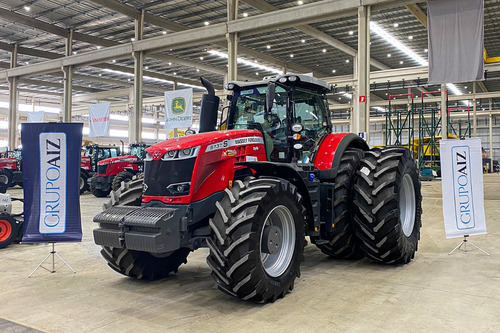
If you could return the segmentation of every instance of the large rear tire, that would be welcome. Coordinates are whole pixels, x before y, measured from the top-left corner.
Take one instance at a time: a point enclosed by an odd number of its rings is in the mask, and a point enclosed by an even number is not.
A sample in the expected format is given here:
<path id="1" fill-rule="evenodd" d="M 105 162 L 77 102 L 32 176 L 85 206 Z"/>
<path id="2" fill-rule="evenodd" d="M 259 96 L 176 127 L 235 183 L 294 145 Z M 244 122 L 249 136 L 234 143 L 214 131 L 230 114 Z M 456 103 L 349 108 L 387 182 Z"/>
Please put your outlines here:
<path id="1" fill-rule="evenodd" d="M 421 187 L 417 167 L 410 151 L 400 147 L 389 147 L 384 149 L 374 149 L 365 153 L 356 183 L 354 201 L 357 236 L 361 243 L 361 247 L 367 257 L 377 261 L 389 264 L 404 264 L 409 262 L 417 251 L 421 225 Z"/>
<path id="2" fill-rule="evenodd" d="M 295 278 L 300 276 L 300 262 L 304 247 L 304 218 L 301 198 L 295 186 L 283 179 L 261 177 L 263 178 L 236 181 L 232 189 L 226 189 L 224 198 L 216 204 L 216 213 L 209 223 L 213 233 L 207 242 L 210 250 L 207 262 L 212 271 L 212 276 L 221 290 L 235 297 L 258 302 L 273 302 L 293 289 Z"/>
<path id="3" fill-rule="evenodd" d="M 133 174 L 127 171 L 122 171 L 115 176 L 112 182 L 111 189 L 114 191 L 118 190 L 121 186 L 121 183 L 124 182 L 128 182 L 132 180 Z"/>
<path id="4" fill-rule="evenodd" d="M 188 248 L 181 248 L 170 253 L 162 254 L 158 254 L 131 250 L 122 248 L 102 247 L 101 254 L 112 269 L 119 273 L 133 278 L 151 280 L 161 279 L 167 277 L 170 272 L 177 272 L 180 265 L 187 262 L 187 258 L 190 252 Z M 143 178 L 135 176 L 130 182 L 124 183 L 118 190 L 111 193 L 111 199 L 103 205 L 105 209 L 115 206 L 141 206 Z"/>
<path id="5" fill-rule="evenodd" d="M 88 183 L 87 182 L 88 176 L 83 172 L 80 173 L 79 186 L 79 193 L 82 194 L 86 191 L 88 187 Z"/>
<path id="6" fill-rule="evenodd" d="M 106 190 L 98 189 L 91 185 L 90 187 L 91 189 L 92 194 L 97 197 L 107 197 L 111 192 L 111 188 L 108 190 Z M 95 178 L 99 176 L 95 175 L 91 178 Z M 92 185 L 92 180 L 91 183 Z"/>
<path id="7" fill-rule="evenodd" d="M 329 241 L 326 243 L 316 245 L 322 252 L 335 258 L 342 259 L 358 259 L 363 257 L 363 253 L 360 248 L 359 243 L 355 234 L 356 230 L 354 225 L 353 214 L 354 207 L 352 203 L 354 191 L 354 184 L 357 177 L 356 171 L 360 168 L 363 150 L 352 148 L 345 151 L 342 156 L 337 175 L 334 180 L 335 185 L 334 194 L 334 220 L 331 222 L 334 226 L 332 231 L 321 230 L 321 239 Z M 315 238 L 311 240 L 315 243 Z"/>
<path id="8" fill-rule="evenodd" d="M 4 214 L 0 214 L 0 249 L 4 248 L 11 244 L 17 237 L 19 233 L 19 223 L 12 217 L 8 215 Z"/>

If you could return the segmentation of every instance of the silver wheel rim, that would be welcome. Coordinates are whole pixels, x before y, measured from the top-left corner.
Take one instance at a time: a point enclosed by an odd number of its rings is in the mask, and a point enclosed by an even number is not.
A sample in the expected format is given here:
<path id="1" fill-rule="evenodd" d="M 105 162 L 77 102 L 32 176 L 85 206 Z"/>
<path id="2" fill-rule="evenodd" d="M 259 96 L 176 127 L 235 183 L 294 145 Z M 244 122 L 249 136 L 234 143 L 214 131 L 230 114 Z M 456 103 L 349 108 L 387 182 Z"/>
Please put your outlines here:
<path id="1" fill-rule="evenodd" d="M 83 189 L 84 183 L 84 179 L 81 177 L 80 176 L 79 187 L 80 190 Z"/>
<path id="2" fill-rule="evenodd" d="M 261 242 L 260 246 L 261 260 L 262 265 L 266 273 L 272 277 L 278 277 L 282 275 L 289 266 L 294 253 L 296 233 L 294 219 L 291 212 L 287 207 L 281 205 L 273 208 L 266 218 L 262 229 L 260 238 Z M 264 253 L 262 243 L 264 240 L 264 228 L 267 226 L 274 226 L 279 228 L 281 232 L 281 246 L 277 253 L 274 254 Z"/>
<path id="3" fill-rule="evenodd" d="M 0 183 L 7 184 L 8 182 L 8 177 L 4 175 L 0 175 Z"/>
<path id="4" fill-rule="evenodd" d="M 416 210 L 415 190 L 412 178 L 408 173 L 403 178 L 399 196 L 400 221 L 401 221 L 403 232 L 405 236 L 409 237 L 412 233 L 414 227 Z"/>

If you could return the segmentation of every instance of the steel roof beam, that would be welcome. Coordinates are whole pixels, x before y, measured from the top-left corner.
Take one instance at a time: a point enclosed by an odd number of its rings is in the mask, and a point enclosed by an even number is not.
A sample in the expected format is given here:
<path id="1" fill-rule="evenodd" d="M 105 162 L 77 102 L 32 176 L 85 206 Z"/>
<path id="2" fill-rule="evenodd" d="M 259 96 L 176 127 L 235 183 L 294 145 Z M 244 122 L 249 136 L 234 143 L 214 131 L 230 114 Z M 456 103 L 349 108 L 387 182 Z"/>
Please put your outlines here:
<path id="1" fill-rule="evenodd" d="M 357 55 L 357 50 L 344 43 L 317 29 L 309 25 L 303 25 L 299 26 L 293 26 L 298 30 L 339 50 L 353 57 Z M 278 8 L 270 4 L 263 0 L 242 0 L 251 6 L 265 13 L 271 12 L 279 10 Z M 380 69 L 389 69 L 389 67 L 372 58 L 370 60 L 370 64 Z"/>

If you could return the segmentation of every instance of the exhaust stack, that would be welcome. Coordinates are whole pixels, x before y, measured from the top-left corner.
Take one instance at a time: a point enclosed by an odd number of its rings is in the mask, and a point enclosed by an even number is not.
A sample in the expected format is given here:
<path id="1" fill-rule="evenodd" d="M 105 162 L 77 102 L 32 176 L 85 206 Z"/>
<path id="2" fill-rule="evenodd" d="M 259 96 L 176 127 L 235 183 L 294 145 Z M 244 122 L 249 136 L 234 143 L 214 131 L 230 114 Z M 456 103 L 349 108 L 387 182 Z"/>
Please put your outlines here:
<path id="1" fill-rule="evenodd" d="M 202 85 L 206 88 L 208 93 L 202 95 L 201 104 L 200 116 L 199 133 L 214 131 L 216 130 L 218 110 L 220 99 L 219 97 L 215 95 L 215 90 L 211 82 L 201 77 L 200 78 Z"/>

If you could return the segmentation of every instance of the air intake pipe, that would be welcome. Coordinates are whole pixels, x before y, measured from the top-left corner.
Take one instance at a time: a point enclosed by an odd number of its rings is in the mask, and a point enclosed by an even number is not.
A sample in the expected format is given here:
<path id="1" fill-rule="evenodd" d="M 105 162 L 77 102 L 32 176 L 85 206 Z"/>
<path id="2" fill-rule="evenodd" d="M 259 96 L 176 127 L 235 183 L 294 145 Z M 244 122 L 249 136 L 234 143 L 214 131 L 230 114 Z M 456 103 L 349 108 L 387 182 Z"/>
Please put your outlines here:
<path id="1" fill-rule="evenodd" d="M 199 133 L 214 131 L 216 130 L 218 110 L 220 99 L 219 97 L 215 95 L 215 90 L 210 82 L 202 77 L 200 78 L 202 85 L 206 88 L 208 93 L 203 95 L 202 94 L 199 126 Z"/>

